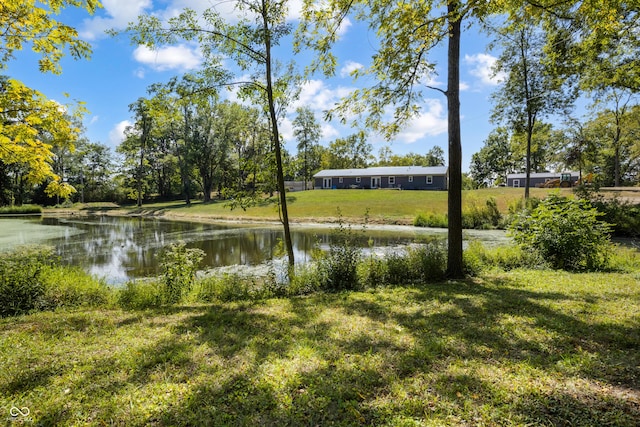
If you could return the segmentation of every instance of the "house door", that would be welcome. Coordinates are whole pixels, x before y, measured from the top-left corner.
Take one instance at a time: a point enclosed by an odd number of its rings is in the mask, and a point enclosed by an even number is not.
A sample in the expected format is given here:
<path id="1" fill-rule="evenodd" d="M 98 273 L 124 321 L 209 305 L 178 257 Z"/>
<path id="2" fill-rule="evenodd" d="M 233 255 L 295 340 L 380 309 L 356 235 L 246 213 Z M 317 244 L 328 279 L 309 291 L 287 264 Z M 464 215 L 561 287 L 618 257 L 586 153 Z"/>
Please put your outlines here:
<path id="1" fill-rule="evenodd" d="M 372 177 L 371 180 L 371 188 L 379 188 L 381 184 L 381 177 Z"/>
<path id="2" fill-rule="evenodd" d="M 332 188 L 332 178 L 323 178 L 323 187 L 324 189 L 328 189 Z"/>

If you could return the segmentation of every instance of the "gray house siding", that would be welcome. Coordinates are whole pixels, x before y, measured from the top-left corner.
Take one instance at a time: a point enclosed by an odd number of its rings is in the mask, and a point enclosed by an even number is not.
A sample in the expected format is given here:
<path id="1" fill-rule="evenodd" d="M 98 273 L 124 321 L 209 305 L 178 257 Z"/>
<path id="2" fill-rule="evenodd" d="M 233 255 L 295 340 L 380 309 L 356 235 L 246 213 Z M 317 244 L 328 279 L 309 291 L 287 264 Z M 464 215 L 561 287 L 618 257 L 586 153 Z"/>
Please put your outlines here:
<path id="1" fill-rule="evenodd" d="M 561 178 L 561 173 L 532 173 L 530 176 L 530 187 L 534 187 L 541 186 L 550 180 L 557 179 Z M 510 187 L 523 188 L 525 185 L 525 181 L 526 179 L 525 174 L 511 174 L 507 176 L 507 186 Z M 571 171 L 571 180 L 574 186 L 576 182 L 577 182 L 579 178 L 579 174 Z"/>
<path id="2" fill-rule="evenodd" d="M 423 175 L 419 174 L 412 175 L 399 173 L 401 170 L 395 169 L 390 172 L 397 172 L 393 175 L 389 174 L 384 174 L 386 168 L 364 169 L 335 170 L 325 170 L 315 175 L 322 175 L 314 177 L 314 187 L 317 189 L 351 189 L 390 188 L 406 190 L 447 190 L 447 181 L 446 168 L 441 167 L 439 168 L 434 168 L 434 174 Z M 404 171 L 409 168 L 403 168 Z"/>

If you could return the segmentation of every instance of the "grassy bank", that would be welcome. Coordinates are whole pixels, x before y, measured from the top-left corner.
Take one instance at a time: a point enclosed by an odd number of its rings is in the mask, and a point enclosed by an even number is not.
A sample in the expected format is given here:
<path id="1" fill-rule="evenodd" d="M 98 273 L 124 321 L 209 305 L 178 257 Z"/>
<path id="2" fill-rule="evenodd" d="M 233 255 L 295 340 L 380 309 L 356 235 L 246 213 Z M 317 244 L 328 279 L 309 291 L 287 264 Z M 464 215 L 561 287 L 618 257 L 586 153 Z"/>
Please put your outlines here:
<path id="1" fill-rule="evenodd" d="M 361 222 L 368 211 L 370 221 L 376 223 L 412 225 L 417 214 L 431 213 L 444 216 L 447 212 L 447 193 L 443 191 L 354 190 L 318 190 L 312 191 L 288 193 L 290 220 L 301 222 L 336 222 L 338 208 L 344 220 L 351 222 Z M 206 204 L 196 201 L 189 207 L 179 201 L 144 204 L 142 208 L 98 205 L 80 206 L 75 208 L 90 213 L 106 213 L 154 215 L 159 216 L 163 215 L 177 218 L 198 219 L 246 220 L 277 221 L 279 217 L 275 197 L 245 211 L 241 209 L 229 210 L 225 201 L 216 201 Z M 506 213 L 509 205 L 523 197 L 523 190 L 511 188 L 489 189 L 463 191 L 463 209 L 469 210 L 476 206 L 484 206 L 488 199 L 495 198 L 499 211 Z M 552 190 L 535 188 L 530 190 L 533 197 L 543 197 Z M 62 209 L 46 209 L 48 213 L 61 213 Z M 570 190 L 563 190 L 568 194 Z"/>
<path id="2" fill-rule="evenodd" d="M 93 310 L 64 310 L 0 319 L 0 406 L 4 421 L 12 406 L 30 409 L 29 417 L 15 419 L 47 425 L 387 425 L 391 426 L 438 425 L 601 425 L 636 426 L 640 416 L 640 282 L 639 272 L 575 274 L 547 271 L 488 272 L 473 280 L 281 299 L 270 299 L 258 302 L 198 304 L 151 311 Z"/>

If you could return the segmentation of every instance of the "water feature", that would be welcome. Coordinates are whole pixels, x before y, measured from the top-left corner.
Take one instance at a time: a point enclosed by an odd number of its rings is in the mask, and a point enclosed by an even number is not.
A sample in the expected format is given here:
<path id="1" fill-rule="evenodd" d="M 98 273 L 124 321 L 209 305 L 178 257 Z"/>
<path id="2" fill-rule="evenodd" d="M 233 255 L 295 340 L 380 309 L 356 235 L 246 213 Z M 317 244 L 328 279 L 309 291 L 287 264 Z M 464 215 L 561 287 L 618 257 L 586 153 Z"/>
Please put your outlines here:
<path id="1" fill-rule="evenodd" d="M 105 277 L 108 283 L 121 284 L 130 279 L 153 276 L 159 274 L 158 255 L 161 249 L 174 242 L 183 241 L 190 247 L 202 249 L 206 255 L 202 263 L 203 268 L 207 269 L 231 266 L 259 266 L 277 255 L 282 232 L 280 225 L 184 222 L 135 217 L 88 216 L 84 217 L 0 218 L 0 250 L 7 250 L 23 244 L 44 244 L 52 246 L 64 264 L 80 266 L 95 276 Z M 435 235 L 446 237 L 446 230 L 391 226 L 368 226 L 359 240 L 363 247 L 381 250 L 403 246 Z M 301 263 L 310 260 L 312 250 L 316 246 L 326 250 L 329 246 L 335 225 L 292 225 L 292 236 L 296 260 Z M 468 231 L 468 237 L 494 243 L 508 241 L 503 231 Z M 352 230 L 359 233 L 362 226 L 353 226 Z"/>

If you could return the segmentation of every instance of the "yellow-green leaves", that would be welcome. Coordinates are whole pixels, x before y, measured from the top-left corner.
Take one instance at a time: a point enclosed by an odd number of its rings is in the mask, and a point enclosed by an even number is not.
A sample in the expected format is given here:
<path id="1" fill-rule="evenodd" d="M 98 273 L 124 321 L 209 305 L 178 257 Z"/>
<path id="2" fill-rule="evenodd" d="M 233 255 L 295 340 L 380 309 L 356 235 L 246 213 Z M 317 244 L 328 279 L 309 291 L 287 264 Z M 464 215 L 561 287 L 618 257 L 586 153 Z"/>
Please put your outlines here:
<path id="1" fill-rule="evenodd" d="M 52 146 L 67 147 L 71 148 L 80 131 L 72 122 L 71 114 L 67 107 L 48 99 L 42 94 L 25 86 L 21 82 L 3 77 L 0 81 L 0 162 L 9 165 L 19 165 L 25 169 L 27 182 L 34 184 L 53 179 L 54 183 L 47 191 L 51 194 L 69 195 L 72 188 L 65 184 L 55 182 L 60 179 L 54 172 L 52 168 L 53 155 Z M 72 114 L 77 115 L 84 113 L 82 107 Z"/>
<path id="2" fill-rule="evenodd" d="M 102 7 L 97 0 L 46 0 L 42 1 L 28 0 L 11 0 L 0 2 L 0 68 L 4 68 L 6 62 L 12 58 L 15 51 L 22 50 L 25 45 L 30 45 L 32 50 L 40 55 L 39 66 L 40 71 L 59 74 L 61 70 L 59 63 L 67 48 L 73 58 L 87 58 L 91 52 L 90 45 L 86 42 L 78 39 L 78 34 L 76 30 L 53 19 L 54 15 L 59 13 L 64 7 L 71 6 L 86 9 L 89 13 L 93 13 L 97 7 Z"/>

